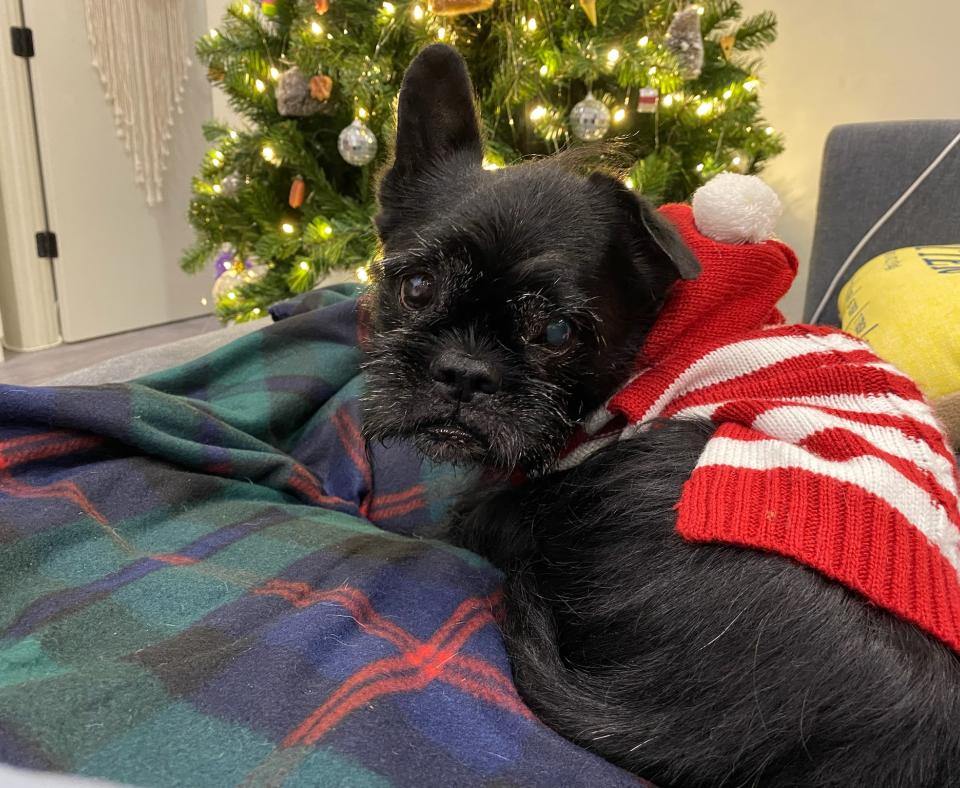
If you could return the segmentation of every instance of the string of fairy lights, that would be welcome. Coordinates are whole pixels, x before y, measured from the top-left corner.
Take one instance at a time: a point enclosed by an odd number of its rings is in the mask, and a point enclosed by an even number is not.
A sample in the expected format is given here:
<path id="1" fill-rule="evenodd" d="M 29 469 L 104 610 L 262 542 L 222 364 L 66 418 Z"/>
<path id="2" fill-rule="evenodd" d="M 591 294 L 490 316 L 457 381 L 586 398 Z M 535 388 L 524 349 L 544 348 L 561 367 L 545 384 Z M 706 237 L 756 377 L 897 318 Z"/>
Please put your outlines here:
<path id="1" fill-rule="evenodd" d="M 672 54 L 649 32 L 634 39 L 592 44 L 598 70 L 608 76 L 618 76 L 618 70 L 627 69 L 631 73 L 645 73 L 638 103 L 635 83 L 616 97 L 609 88 L 602 96 L 613 131 L 626 128 L 631 118 L 641 113 L 654 113 L 656 124 L 669 114 L 706 124 L 714 123 L 727 112 L 755 95 L 761 83 L 752 73 L 710 93 L 687 91 L 673 66 Z M 570 133 L 571 123 L 566 106 L 561 107 L 550 101 L 557 85 L 572 78 L 551 58 L 537 66 L 538 94 L 523 112 L 533 131 L 546 141 L 555 143 Z M 427 3 L 384 0 L 376 13 L 381 26 L 412 24 L 422 27 L 424 36 L 455 45 L 459 34 L 448 16 L 434 14 Z M 265 95 L 282 76 L 280 64 L 264 59 L 251 59 L 260 70 L 251 69 L 242 76 L 254 96 Z M 724 161 L 717 160 L 722 151 L 718 143 L 716 155 L 697 164 L 694 170 L 704 178 L 724 169 L 743 171 L 751 164 L 745 151 L 726 151 Z M 299 22 L 298 35 L 311 35 L 316 41 L 333 40 L 336 35 L 350 36 L 349 28 L 336 26 L 319 16 Z M 230 197 L 238 187 L 235 174 L 195 182 L 198 192 Z M 513 22 L 518 37 L 549 36 L 548 24 L 534 16 L 521 16 Z M 222 147 L 239 141 L 238 131 L 230 129 L 227 137 L 207 153 L 212 173 L 223 173 L 226 156 Z M 266 133 L 258 151 L 264 162 L 279 168 L 283 163 L 282 155 Z M 341 86 L 353 98 L 355 122 L 363 123 L 378 112 L 368 109 L 355 84 L 353 92 Z M 365 95 L 370 96 L 378 87 L 369 79 L 380 73 L 379 66 L 372 65 L 362 73 Z M 295 236 L 303 231 L 295 219 L 285 217 L 277 228 L 283 236 Z M 496 170 L 507 163 L 494 150 L 488 150 L 483 162 L 484 169 Z M 337 231 L 330 222 L 325 221 L 313 229 L 316 237 L 329 241 Z M 256 13 L 253 2 L 238 3 L 239 13 L 248 18 Z M 211 28 L 204 39 L 213 48 L 222 36 L 218 28 Z M 300 260 L 295 266 L 307 276 L 314 269 L 310 259 Z M 365 265 L 354 272 L 361 283 L 369 278 Z M 623 182 L 631 189 L 638 187 L 632 176 L 626 175 Z M 761 130 L 768 136 L 777 133 L 771 125 Z M 236 289 L 226 292 L 227 299 L 237 300 Z M 478 14 L 476 30 L 482 29 L 483 17 Z M 256 306 L 249 312 L 256 317 L 262 311 Z M 694 6 L 702 16 L 704 7 Z M 749 133 L 754 129 L 748 125 L 744 130 Z"/>

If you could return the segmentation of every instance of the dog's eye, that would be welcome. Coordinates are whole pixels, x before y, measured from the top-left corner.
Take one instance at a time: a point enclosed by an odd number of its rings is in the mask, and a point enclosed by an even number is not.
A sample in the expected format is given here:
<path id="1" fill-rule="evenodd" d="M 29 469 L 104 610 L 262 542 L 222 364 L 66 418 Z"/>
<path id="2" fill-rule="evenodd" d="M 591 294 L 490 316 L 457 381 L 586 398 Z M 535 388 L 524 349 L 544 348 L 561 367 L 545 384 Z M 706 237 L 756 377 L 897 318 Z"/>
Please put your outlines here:
<path id="1" fill-rule="evenodd" d="M 546 324 L 543 333 L 543 339 L 545 343 L 554 348 L 560 348 L 568 344 L 571 339 L 573 334 L 573 330 L 569 322 L 563 318 L 557 318 Z"/>
<path id="2" fill-rule="evenodd" d="M 403 279 L 401 284 L 400 297 L 403 305 L 410 309 L 418 310 L 426 307 L 433 300 L 434 292 L 434 282 L 432 277 L 426 274 L 413 274 Z"/>

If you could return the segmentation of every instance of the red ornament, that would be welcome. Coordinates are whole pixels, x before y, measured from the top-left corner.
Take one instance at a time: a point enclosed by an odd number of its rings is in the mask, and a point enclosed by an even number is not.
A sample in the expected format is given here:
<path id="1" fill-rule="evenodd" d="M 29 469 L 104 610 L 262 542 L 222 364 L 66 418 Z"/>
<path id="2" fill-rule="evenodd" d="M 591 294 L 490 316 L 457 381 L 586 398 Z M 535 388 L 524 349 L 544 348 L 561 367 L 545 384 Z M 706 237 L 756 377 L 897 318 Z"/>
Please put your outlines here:
<path id="1" fill-rule="evenodd" d="M 315 0 L 315 10 L 318 15 L 322 15 L 326 14 L 329 9 L 329 0 Z"/>
<path id="2" fill-rule="evenodd" d="M 288 202 L 291 207 L 296 209 L 302 206 L 306 195 L 305 180 L 300 176 L 296 176 L 291 186 L 289 194 Z"/>
<path id="3" fill-rule="evenodd" d="M 659 93 L 658 89 L 650 87 L 644 87 L 639 90 L 637 109 L 638 113 L 655 113 L 659 103 Z"/>

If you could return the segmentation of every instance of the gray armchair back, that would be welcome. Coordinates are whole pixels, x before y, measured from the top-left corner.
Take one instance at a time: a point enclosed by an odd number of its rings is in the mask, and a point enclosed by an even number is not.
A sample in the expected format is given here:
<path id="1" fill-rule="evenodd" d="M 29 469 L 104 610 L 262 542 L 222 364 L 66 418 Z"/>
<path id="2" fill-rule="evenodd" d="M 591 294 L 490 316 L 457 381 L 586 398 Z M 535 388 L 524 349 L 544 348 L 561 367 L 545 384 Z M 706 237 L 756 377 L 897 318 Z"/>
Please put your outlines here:
<path id="1" fill-rule="evenodd" d="M 810 260 L 811 269 L 805 298 L 804 321 L 808 322 L 836 272 L 864 235 L 922 172 L 960 130 L 960 119 L 851 124 L 835 127 L 827 138 L 823 160 L 814 240 Z M 960 146 L 956 146 L 950 153 L 860 252 L 833 293 L 818 323 L 839 325 L 836 301 L 840 287 L 866 261 L 886 251 L 904 246 L 960 243 Z"/>

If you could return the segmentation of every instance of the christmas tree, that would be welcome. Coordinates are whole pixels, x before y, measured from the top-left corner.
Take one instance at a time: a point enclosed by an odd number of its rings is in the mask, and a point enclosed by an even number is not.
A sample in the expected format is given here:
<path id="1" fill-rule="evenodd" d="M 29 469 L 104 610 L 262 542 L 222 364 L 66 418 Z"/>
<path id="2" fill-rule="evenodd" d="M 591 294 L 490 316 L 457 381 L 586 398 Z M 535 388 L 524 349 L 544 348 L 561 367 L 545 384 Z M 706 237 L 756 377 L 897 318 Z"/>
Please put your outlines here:
<path id="1" fill-rule="evenodd" d="M 180 262 L 185 271 L 199 271 L 214 259 L 219 276 L 214 291 L 217 312 L 223 319 L 243 320 L 260 316 L 271 303 L 311 288 L 334 268 L 352 268 L 362 282 L 377 245 L 372 223 L 376 174 L 390 153 L 397 93 L 405 67 L 422 47 L 440 40 L 455 46 L 468 60 L 488 140 L 485 167 L 498 168 L 527 156 L 618 138 L 631 163 L 624 182 L 656 203 L 687 199 L 699 185 L 720 171 L 756 172 L 783 147 L 780 135 L 760 117 L 756 51 L 775 40 L 777 20 L 768 12 L 744 19 L 737 0 L 709 0 L 696 4 L 667 0 L 417 0 L 248 0 L 231 4 L 221 25 L 200 39 L 196 48 L 212 82 L 224 90 L 247 124 L 239 129 L 212 122 L 204 130 L 212 145 L 194 182 L 190 216 L 198 238 Z"/>

